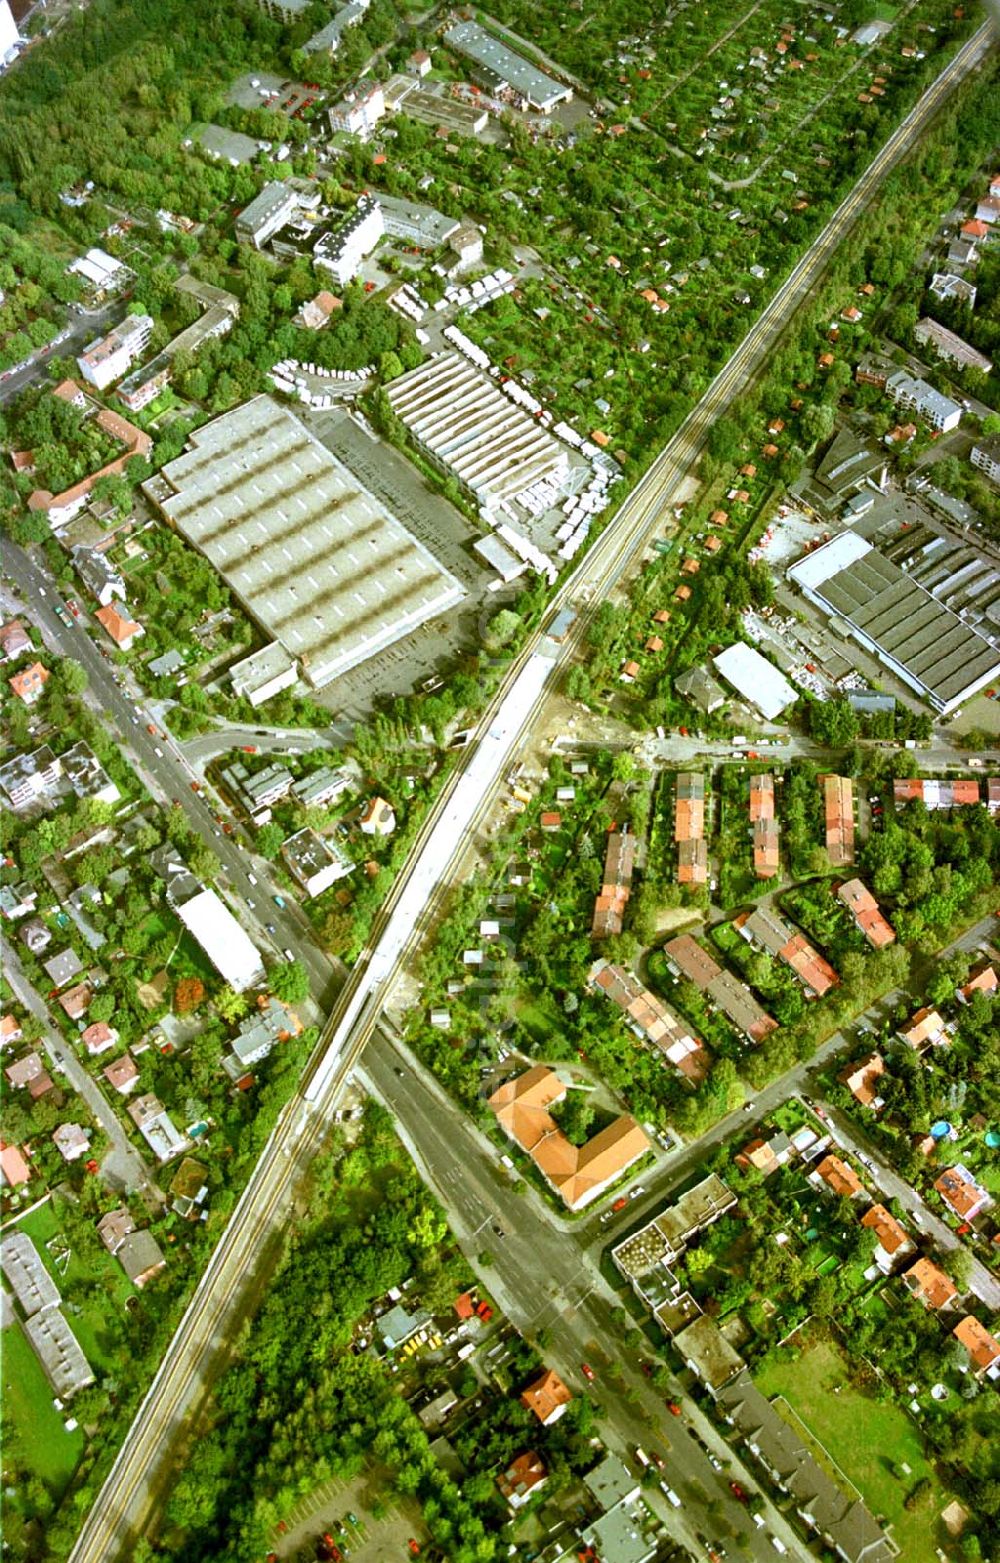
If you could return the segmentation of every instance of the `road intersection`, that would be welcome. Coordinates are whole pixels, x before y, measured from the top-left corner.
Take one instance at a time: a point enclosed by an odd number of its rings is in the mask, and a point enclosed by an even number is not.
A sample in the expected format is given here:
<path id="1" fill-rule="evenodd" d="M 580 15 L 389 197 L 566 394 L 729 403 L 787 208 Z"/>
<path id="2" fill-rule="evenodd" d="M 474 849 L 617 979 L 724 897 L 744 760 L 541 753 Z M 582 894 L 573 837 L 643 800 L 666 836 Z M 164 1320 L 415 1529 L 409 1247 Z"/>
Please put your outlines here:
<path id="1" fill-rule="evenodd" d="M 956 55 L 869 166 L 688 417 L 622 505 L 616 517 L 557 595 L 555 606 L 574 604 L 582 611 L 570 641 L 554 651 L 541 632 L 516 659 L 480 726 L 481 735 L 429 814 L 357 966 L 340 991 L 304 1080 L 302 1093 L 287 1106 L 209 1262 L 170 1348 L 78 1539 L 71 1563 L 108 1563 L 127 1550 L 133 1537 L 144 1532 L 157 1503 L 162 1475 L 180 1427 L 190 1422 L 208 1391 L 208 1371 L 219 1359 L 252 1275 L 258 1271 L 288 1216 L 297 1183 L 308 1167 L 343 1088 L 369 1042 L 394 979 L 406 965 L 463 856 L 462 842 L 455 838 L 453 852 L 442 852 L 442 822 L 461 821 L 471 836 L 489 812 L 509 757 L 530 729 L 545 692 L 555 685 L 599 598 L 624 578 L 669 510 L 670 497 L 697 459 L 714 422 L 753 382 L 797 306 L 811 293 L 832 256 L 893 166 L 910 150 L 953 88 L 981 62 L 992 42 L 985 26 Z M 92 646 L 81 658 L 108 710 L 162 796 L 171 784 L 190 821 L 220 857 L 234 884 L 241 887 L 246 875 L 239 850 L 215 836 L 186 781 L 185 757 L 171 740 L 153 746 L 133 720 L 133 713 Z M 316 991 L 334 991 L 338 984 L 330 966 L 289 916 L 280 936 L 305 959 Z M 6 567 L 35 601 L 41 578 L 22 554 Z M 595 1327 L 606 1299 L 588 1291 L 571 1304 L 571 1311 Z"/>

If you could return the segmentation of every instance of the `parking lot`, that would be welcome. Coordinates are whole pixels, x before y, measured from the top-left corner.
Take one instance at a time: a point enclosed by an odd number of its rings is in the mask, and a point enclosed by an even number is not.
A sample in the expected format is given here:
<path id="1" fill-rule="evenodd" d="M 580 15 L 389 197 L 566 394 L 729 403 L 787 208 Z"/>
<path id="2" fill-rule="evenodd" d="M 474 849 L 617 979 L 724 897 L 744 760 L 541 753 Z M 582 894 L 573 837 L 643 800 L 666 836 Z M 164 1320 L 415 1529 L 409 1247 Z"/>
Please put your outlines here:
<path id="1" fill-rule="evenodd" d="M 462 653 L 481 645 L 481 617 L 494 615 L 503 604 L 502 594 L 488 598 L 487 589 L 494 577 L 476 562 L 470 548 L 477 534 L 461 513 L 427 486 L 423 478 L 396 449 L 372 436 L 342 408 L 303 414 L 305 423 L 366 487 L 406 526 L 465 587 L 469 595 L 457 608 L 425 625 L 327 686 L 315 697 L 329 709 L 354 720 L 367 715 L 380 698 L 408 694 L 434 673 L 453 663 Z"/>
<path id="2" fill-rule="evenodd" d="M 280 1559 L 294 1558 L 308 1547 L 310 1556 L 320 1556 L 321 1547 L 313 1545 L 329 1534 L 345 1559 L 353 1563 L 401 1563 L 412 1555 L 408 1545 L 411 1538 L 422 1546 L 425 1538 L 419 1504 L 410 1499 L 386 1500 L 385 1473 L 373 1471 L 364 1473 L 350 1480 L 332 1479 L 300 1502 L 287 1520 L 287 1532 L 274 1537 L 272 1549 Z"/>

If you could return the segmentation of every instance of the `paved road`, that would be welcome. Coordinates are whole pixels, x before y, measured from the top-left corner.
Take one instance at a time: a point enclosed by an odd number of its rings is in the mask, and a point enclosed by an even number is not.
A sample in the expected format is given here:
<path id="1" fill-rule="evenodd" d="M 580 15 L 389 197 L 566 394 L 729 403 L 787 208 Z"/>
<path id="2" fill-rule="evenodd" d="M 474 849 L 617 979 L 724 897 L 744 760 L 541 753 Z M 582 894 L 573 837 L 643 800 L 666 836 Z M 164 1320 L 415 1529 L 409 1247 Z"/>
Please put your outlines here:
<path id="1" fill-rule="evenodd" d="M 388 1032 L 379 1029 L 367 1046 L 359 1075 L 372 1092 L 391 1109 L 402 1137 L 420 1169 L 441 1200 L 465 1252 L 475 1265 L 485 1250 L 492 1257 L 489 1266 L 478 1265 L 491 1292 L 517 1328 L 531 1340 L 544 1330 L 543 1356 L 577 1393 L 590 1393 L 602 1411 L 609 1446 L 630 1459 L 636 1443 L 665 1457 L 665 1477 L 683 1499 L 683 1510 L 675 1511 L 654 1487 L 646 1495 L 673 1535 L 699 1551 L 694 1530 L 725 1540 L 730 1557 L 766 1559 L 775 1556 L 765 1532 L 753 1528 L 745 1509 L 731 1496 L 726 1483 L 734 1476 L 750 1491 L 760 1485 L 674 1380 L 667 1393 L 685 1409 L 682 1422 L 667 1412 L 663 1392 L 654 1391 L 622 1344 L 610 1314 L 619 1301 L 593 1264 L 587 1262 L 573 1231 L 559 1230 L 546 1201 L 529 1188 L 517 1199 L 492 1147 Z M 809 1556 L 776 1509 L 767 1504 L 768 1527 L 783 1539 L 793 1557 Z M 687 1425 L 693 1425 L 726 1468 L 721 1474 L 713 1468 L 703 1447 L 687 1433 Z M 585 1361 L 598 1376 L 591 1389 L 580 1369 Z M 440 1132 L 443 1116 L 448 1119 L 447 1133 Z"/>
<path id="2" fill-rule="evenodd" d="M 128 1192 L 141 1191 L 153 1201 L 162 1202 L 162 1197 L 150 1174 L 150 1169 L 128 1138 L 119 1117 L 107 1101 L 98 1085 L 52 1022 L 45 1002 L 30 982 L 21 965 L 16 949 L 5 940 L 0 940 L 4 975 L 23 1006 L 37 1018 L 42 1028 L 42 1040 L 56 1075 L 63 1075 L 86 1103 L 93 1117 L 110 1139 L 111 1146 L 102 1163 L 102 1174 L 111 1187 Z"/>
<path id="3" fill-rule="evenodd" d="M 823 1103 L 832 1136 L 843 1146 L 852 1152 L 867 1168 L 870 1178 L 886 1198 L 897 1198 L 907 1212 L 918 1232 L 932 1239 L 942 1251 L 948 1252 L 960 1249 L 971 1254 L 972 1250 L 937 1214 L 930 1209 L 915 1189 L 888 1166 L 875 1142 L 845 1113 L 828 1103 Z M 988 1270 L 978 1258 L 973 1257 L 969 1283 L 970 1289 L 990 1310 L 1000 1309 L 1000 1279 Z"/>
<path id="4" fill-rule="evenodd" d="M 307 920 L 298 905 L 286 898 L 286 907 L 280 910 L 271 900 L 274 890 L 267 862 L 254 853 L 239 829 L 225 836 L 215 816 L 219 811 L 208 799 L 193 792 L 190 783 L 199 775 L 186 758 L 183 747 L 168 734 L 149 735 L 146 724 L 157 715 L 116 681 L 110 656 L 89 637 L 84 620 L 71 619 L 68 628 L 55 616 L 54 607 L 63 600 L 40 560 L 8 541 L 3 552 L 3 573 L 13 581 L 28 616 L 41 628 L 46 644 L 59 656 L 71 656 L 85 668 L 89 678 L 88 701 L 99 710 L 110 732 L 127 750 L 129 758 L 153 797 L 167 804 L 176 799 L 188 822 L 221 862 L 220 887 L 241 898 L 240 920 L 249 926 L 260 948 L 273 959 L 286 947 L 292 947 L 309 971 L 313 995 L 320 1007 L 326 1010 L 339 983 L 329 958 L 316 946 Z M 258 881 L 256 888 L 248 880 L 251 872 Z M 268 932 L 267 924 L 274 924 L 274 934 Z"/>
<path id="5" fill-rule="evenodd" d="M 219 721 L 213 730 L 184 741 L 178 741 L 177 747 L 185 759 L 202 775 L 209 762 L 220 755 L 245 746 L 252 746 L 262 753 L 299 754 L 320 748 L 339 749 L 353 737 L 351 725 L 346 723 L 320 730 L 292 728 L 261 728 Z"/>
<path id="6" fill-rule="evenodd" d="M 54 358 L 76 357 L 92 340 L 102 335 L 126 313 L 121 300 L 114 300 L 100 309 L 79 315 L 68 314 L 65 338 L 39 350 L 25 367 L 0 380 L 0 406 L 11 400 L 27 387 L 47 378 L 49 362 Z"/>
<path id="7" fill-rule="evenodd" d="M 289 1190 L 323 1121 L 365 1045 L 389 983 L 398 976 L 410 954 L 411 942 L 399 940 L 400 907 L 412 913 L 411 931 L 415 936 L 425 926 L 453 858 L 440 850 L 440 825 L 453 815 L 462 781 L 485 777 L 468 834 L 482 822 L 502 774 L 483 772 L 483 746 L 499 751 L 494 729 L 509 733 L 512 718 L 504 703 L 520 690 L 543 641 L 537 635 L 514 662 L 481 727 L 482 739 L 463 753 L 464 768 L 432 811 L 395 885 L 390 902 L 332 1014 L 310 1066 L 304 1090 L 314 1109 L 306 1113 L 300 1096 L 284 1112 L 204 1274 L 192 1302 L 74 1548 L 71 1563 L 110 1563 L 145 1525 L 177 1427 L 203 1395 L 204 1358 L 225 1333 L 242 1294 L 240 1282 L 261 1265 L 275 1209 L 288 1206 Z M 570 602 L 592 603 L 625 576 L 668 510 L 669 500 L 698 456 L 715 421 L 753 381 L 797 306 L 811 293 L 828 262 L 897 161 L 908 152 L 955 86 L 981 62 L 992 42 L 986 26 L 957 54 L 875 158 L 675 435 L 626 500 L 615 519 L 556 596 L 557 607 Z M 516 732 L 524 734 L 542 703 L 542 683 Z"/>

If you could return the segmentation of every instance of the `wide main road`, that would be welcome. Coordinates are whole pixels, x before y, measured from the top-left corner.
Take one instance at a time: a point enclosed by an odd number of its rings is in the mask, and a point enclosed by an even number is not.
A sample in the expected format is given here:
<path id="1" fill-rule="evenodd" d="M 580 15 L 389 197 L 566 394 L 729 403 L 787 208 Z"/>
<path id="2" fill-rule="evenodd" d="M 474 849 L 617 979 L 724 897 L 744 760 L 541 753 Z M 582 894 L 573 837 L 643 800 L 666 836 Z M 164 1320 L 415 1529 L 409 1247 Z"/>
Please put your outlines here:
<path id="1" fill-rule="evenodd" d="M 385 997 L 418 941 L 464 856 L 465 847 L 492 807 L 500 778 L 554 683 L 568 647 L 556 648 L 539 633 L 516 659 L 482 722 L 480 738 L 431 811 L 356 968 L 327 1023 L 299 1094 L 288 1104 L 214 1253 L 72 1553 L 71 1563 L 107 1563 L 128 1551 L 134 1537 L 143 1533 L 161 1487 L 163 1472 L 206 1394 L 206 1366 L 232 1340 L 254 1276 L 282 1233 L 296 1188 L 322 1138 L 329 1116 L 377 1021 Z M 875 158 L 682 425 L 623 504 L 612 524 L 557 594 L 556 606 L 587 601 L 618 583 L 660 519 L 674 489 L 701 452 L 710 426 L 747 390 L 793 314 L 821 278 L 830 259 L 891 169 L 914 145 L 954 88 L 983 61 L 993 40 L 986 25 L 955 56 Z"/>

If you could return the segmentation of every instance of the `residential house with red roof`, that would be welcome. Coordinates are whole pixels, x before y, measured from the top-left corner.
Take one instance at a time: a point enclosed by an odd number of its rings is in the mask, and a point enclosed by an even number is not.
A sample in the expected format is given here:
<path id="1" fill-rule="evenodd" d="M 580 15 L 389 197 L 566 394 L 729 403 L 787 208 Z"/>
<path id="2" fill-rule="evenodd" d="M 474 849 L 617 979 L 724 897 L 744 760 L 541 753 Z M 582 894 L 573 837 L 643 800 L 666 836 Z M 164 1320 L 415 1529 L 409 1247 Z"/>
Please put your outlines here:
<path id="1" fill-rule="evenodd" d="M 934 1187 L 946 1204 L 961 1222 L 970 1221 L 992 1203 L 989 1193 L 963 1164 L 959 1163 L 947 1169 L 935 1180 Z"/>
<path id="2" fill-rule="evenodd" d="M 967 1315 L 954 1328 L 952 1333 L 965 1348 L 969 1355 L 971 1365 L 976 1377 L 988 1376 L 992 1381 L 1000 1378 L 1000 1342 L 975 1316 Z"/>
<path id="3" fill-rule="evenodd" d="M 903 1282 L 912 1295 L 934 1311 L 951 1306 L 959 1294 L 957 1288 L 949 1276 L 926 1257 L 920 1257 L 902 1276 Z"/>
<path id="4" fill-rule="evenodd" d="M 891 1273 L 896 1266 L 915 1251 L 915 1243 L 900 1222 L 881 1204 L 874 1204 L 861 1216 L 861 1225 L 875 1233 L 879 1243 L 873 1254 L 874 1262 L 885 1275 Z"/>
<path id="5" fill-rule="evenodd" d="M 532 1450 L 518 1455 L 497 1479 L 496 1484 L 511 1510 L 516 1511 L 525 1505 L 538 1493 L 548 1480 L 547 1470 L 539 1455 Z"/>
<path id="6" fill-rule="evenodd" d="M 553 1370 L 546 1369 L 524 1389 L 520 1397 L 522 1405 L 534 1414 L 542 1425 L 550 1425 L 560 1418 L 573 1397 L 571 1391 Z"/>
<path id="7" fill-rule="evenodd" d="M 873 948 L 880 949 L 895 942 L 896 936 L 892 927 L 881 912 L 875 898 L 858 877 L 842 883 L 836 890 L 837 897 L 850 913 L 856 926 Z"/>
<path id="8" fill-rule="evenodd" d="M 44 693 L 45 686 L 51 676 L 49 671 L 40 662 L 36 661 L 8 679 L 8 683 L 14 694 L 26 705 L 34 705 Z"/>

